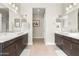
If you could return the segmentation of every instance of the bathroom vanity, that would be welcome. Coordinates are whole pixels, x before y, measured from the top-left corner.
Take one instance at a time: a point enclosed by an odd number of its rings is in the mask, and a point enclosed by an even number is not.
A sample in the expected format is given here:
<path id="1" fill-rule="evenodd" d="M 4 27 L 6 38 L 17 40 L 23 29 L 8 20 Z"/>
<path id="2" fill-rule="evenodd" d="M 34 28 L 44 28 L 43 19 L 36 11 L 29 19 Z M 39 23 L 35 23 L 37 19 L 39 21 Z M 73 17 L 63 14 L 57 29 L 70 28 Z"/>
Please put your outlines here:
<path id="1" fill-rule="evenodd" d="M 28 41 L 28 33 L 17 33 L 19 34 L 13 33 L 9 33 L 7 34 L 3 35 L 5 36 L 1 36 L 0 41 L 0 56 L 19 56 L 23 50 L 27 45 Z"/>
<path id="2" fill-rule="evenodd" d="M 79 56 L 79 33 L 55 33 L 55 42 L 58 47 L 62 50 L 69 56 Z"/>

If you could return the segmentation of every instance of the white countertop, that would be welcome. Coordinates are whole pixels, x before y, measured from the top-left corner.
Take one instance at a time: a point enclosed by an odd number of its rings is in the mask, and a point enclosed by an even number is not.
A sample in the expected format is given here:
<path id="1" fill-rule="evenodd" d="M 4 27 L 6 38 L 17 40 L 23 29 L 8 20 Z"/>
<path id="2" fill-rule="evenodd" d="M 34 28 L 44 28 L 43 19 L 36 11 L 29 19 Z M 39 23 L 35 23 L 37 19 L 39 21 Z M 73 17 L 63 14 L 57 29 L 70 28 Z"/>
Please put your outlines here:
<path id="1" fill-rule="evenodd" d="M 21 36 L 28 33 L 28 31 L 24 31 L 26 32 L 21 32 L 9 33 L 0 33 L 0 43 L 2 43 L 6 41 L 11 40 L 14 38 Z"/>
<path id="2" fill-rule="evenodd" d="M 56 33 L 66 36 L 74 38 L 79 40 L 79 31 L 78 33 L 76 32 L 72 33 L 68 32 L 56 32 Z"/>

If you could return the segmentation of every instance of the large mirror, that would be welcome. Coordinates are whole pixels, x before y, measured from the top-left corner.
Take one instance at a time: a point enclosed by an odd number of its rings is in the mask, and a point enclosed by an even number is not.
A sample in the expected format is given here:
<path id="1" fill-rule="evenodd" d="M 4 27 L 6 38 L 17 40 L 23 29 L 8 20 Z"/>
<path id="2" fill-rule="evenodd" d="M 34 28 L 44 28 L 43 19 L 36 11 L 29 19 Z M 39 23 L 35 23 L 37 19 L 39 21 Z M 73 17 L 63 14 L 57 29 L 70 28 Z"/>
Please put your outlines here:
<path id="1" fill-rule="evenodd" d="M 3 4 L 3 3 L 0 3 L 0 32 L 14 32 L 16 28 L 19 28 L 17 31 L 19 30 L 20 31 L 20 24 L 22 23 L 20 22 L 21 17 L 20 14 L 18 13 L 18 11 L 14 10 L 8 6 L 8 4 L 5 3 Z M 18 27 L 17 26 L 15 26 L 17 24 L 18 25 L 17 21 L 16 20 L 18 19 L 19 22 L 19 26 Z M 7 6 L 6 6 L 7 5 Z"/>
<path id="2" fill-rule="evenodd" d="M 62 16 L 60 20 L 62 21 L 59 23 L 61 23 L 61 27 L 62 31 L 67 32 L 79 32 L 79 9 L 76 9 L 71 12 Z"/>
<path id="3" fill-rule="evenodd" d="M 0 27 L 0 32 L 7 32 L 9 29 L 9 9 L 7 8 L 0 8 L 0 23 L 1 27 L 0 25 L 1 29 Z"/>
<path id="4" fill-rule="evenodd" d="M 0 32 L 19 32 L 23 31 L 27 29 L 27 21 L 26 16 L 28 15 L 21 15 L 20 12 L 19 7 L 20 9 L 20 5 L 16 3 L 8 4 L 6 3 L 2 4 L 4 3 L 1 4 L 0 2 Z M 16 6 L 15 7 L 15 8 L 12 7 Z M 17 5 L 17 9 L 16 7 Z"/>
<path id="5" fill-rule="evenodd" d="M 68 14 L 68 26 L 69 32 L 78 32 L 79 30 L 79 25 L 78 27 L 79 22 L 77 21 L 79 21 L 78 16 L 78 9 L 75 10 Z"/>
<path id="6" fill-rule="evenodd" d="M 0 32 L 8 32 L 9 30 L 9 9 L 4 6 L 3 7 L 1 3 L 0 5 Z"/>

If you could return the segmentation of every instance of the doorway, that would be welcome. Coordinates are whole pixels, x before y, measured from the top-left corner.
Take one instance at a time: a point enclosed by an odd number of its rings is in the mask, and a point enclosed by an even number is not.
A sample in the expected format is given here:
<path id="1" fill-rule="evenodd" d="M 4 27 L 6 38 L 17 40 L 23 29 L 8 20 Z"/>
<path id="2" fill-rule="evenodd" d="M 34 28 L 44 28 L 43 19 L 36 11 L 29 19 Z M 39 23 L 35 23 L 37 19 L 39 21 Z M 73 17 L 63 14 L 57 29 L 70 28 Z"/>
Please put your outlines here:
<path id="1" fill-rule="evenodd" d="M 42 43 L 40 42 L 45 43 L 44 40 L 44 24 L 45 12 L 45 8 L 34 8 L 32 9 L 33 13 L 33 44 L 38 43 Z"/>

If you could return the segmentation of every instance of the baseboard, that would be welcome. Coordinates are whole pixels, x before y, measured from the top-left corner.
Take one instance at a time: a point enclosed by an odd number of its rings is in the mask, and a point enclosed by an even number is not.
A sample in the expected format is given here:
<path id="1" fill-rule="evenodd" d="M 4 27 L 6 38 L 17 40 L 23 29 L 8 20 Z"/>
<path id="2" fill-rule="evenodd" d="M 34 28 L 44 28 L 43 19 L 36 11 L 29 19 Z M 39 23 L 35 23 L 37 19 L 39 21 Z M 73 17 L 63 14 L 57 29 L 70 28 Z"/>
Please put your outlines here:
<path id="1" fill-rule="evenodd" d="M 42 37 L 34 37 L 33 40 L 35 38 L 36 39 L 40 38 L 41 39 L 45 39 Z"/>
<path id="2" fill-rule="evenodd" d="M 45 45 L 57 45 L 54 43 L 45 43 Z"/>
<path id="3" fill-rule="evenodd" d="M 45 45 L 57 45 L 54 43 L 45 43 Z M 33 43 L 28 43 L 28 45 L 33 45 Z"/>

